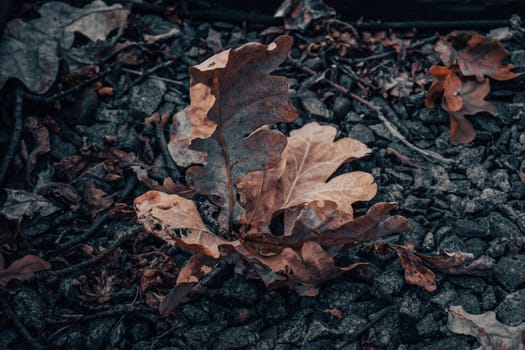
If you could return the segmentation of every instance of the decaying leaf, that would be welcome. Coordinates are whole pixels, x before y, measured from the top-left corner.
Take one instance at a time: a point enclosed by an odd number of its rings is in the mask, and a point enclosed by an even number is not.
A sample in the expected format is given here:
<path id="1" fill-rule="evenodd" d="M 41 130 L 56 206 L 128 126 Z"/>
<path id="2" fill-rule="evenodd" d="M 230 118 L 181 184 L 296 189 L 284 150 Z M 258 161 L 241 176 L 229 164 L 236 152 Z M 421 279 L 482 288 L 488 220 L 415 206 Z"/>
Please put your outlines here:
<path id="1" fill-rule="evenodd" d="M 198 65 L 190 68 L 191 104 L 185 113 L 179 113 L 176 118 L 180 125 L 187 125 L 191 129 L 190 133 L 176 130 L 171 142 L 178 143 L 191 142 L 190 148 L 195 151 L 205 153 L 207 157 L 206 165 L 190 167 L 187 172 L 187 180 L 198 193 L 215 196 L 222 209 L 218 221 L 221 228 L 225 232 L 231 229 L 235 210 L 242 210 L 236 201 L 237 193 L 234 185 L 248 172 L 270 168 L 279 162 L 281 153 L 286 144 L 286 137 L 279 132 L 262 126 L 278 122 L 291 122 L 298 117 L 288 94 L 287 78 L 270 74 L 287 56 L 292 44 L 292 38 L 282 35 L 269 45 L 254 43 L 248 43 L 236 49 L 223 51 Z M 214 129 L 210 127 L 210 123 L 216 124 Z M 188 119 L 182 124 L 184 118 Z"/>
<path id="2" fill-rule="evenodd" d="M 244 177 L 237 185 L 241 200 L 245 209 L 245 214 L 240 221 L 244 224 L 256 224 L 264 227 L 269 224 L 274 213 L 315 201 L 327 200 L 335 202 L 339 211 L 344 212 L 346 221 L 352 219 L 352 203 L 359 201 L 366 201 L 371 199 L 375 196 L 377 189 L 370 174 L 362 172 L 354 172 L 340 175 L 326 182 L 342 163 L 361 158 L 369 154 L 370 150 L 362 143 L 354 139 L 344 138 L 334 142 L 337 131 L 333 126 L 322 126 L 316 123 L 309 123 L 300 129 L 292 131 L 282 157 L 286 161 L 278 167 L 259 172 L 253 172 Z"/>
<path id="3" fill-rule="evenodd" d="M 508 326 L 500 322 L 496 319 L 496 315 L 494 311 L 489 311 L 479 315 L 471 314 L 465 311 L 462 306 L 451 306 L 449 310 L 448 319 L 448 327 L 451 332 L 476 337 L 481 346 L 479 350 L 525 350 L 525 323 L 515 326 Z"/>
<path id="4" fill-rule="evenodd" d="M 138 220 L 142 222 L 147 230 L 154 233 L 167 242 L 174 245 L 181 246 L 214 258 L 219 258 L 221 254 L 219 249 L 221 245 L 228 245 L 235 246 L 240 243 L 225 240 L 210 231 L 203 222 L 196 206 L 193 201 L 177 195 L 170 195 L 156 191 L 150 191 L 135 199 L 135 204 L 138 214 Z M 175 229 L 185 229 L 190 232 L 186 235 L 181 233 L 180 238 Z"/>
<path id="5" fill-rule="evenodd" d="M 498 114 L 495 106 L 484 100 L 490 91 L 489 77 L 498 80 L 509 80 L 521 75 L 510 71 L 515 67 L 511 64 L 502 65 L 501 61 L 509 55 L 500 42 L 495 40 L 489 41 L 484 37 L 476 33 L 466 32 L 453 32 L 446 38 L 441 38 L 436 44 L 436 50 L 445 66 L 432 66 L 429 73 L 436 78 L 430 87 L 425 98 L 425 104 L 427 108 L 435 108 L 435 101 L 442 96 L 442 108 L 448 111 L 451 119 L 450 128 L 450 140 L 452 144 L 465 144 L 475 139 L 476 133 L 471 123 L 466 116 L 486 112 L 494 116 Z"/>
<path id="6" fill-rule="evenodd" d="M 488 40 L 483 36 L 477 33 L 454 31 L 446 39 L 442 37 L 436 45 L 436 50 L 440 55 L 442 62 L 447 66 L 458 64 L 459 68 L 464 76 L 473 76 L 482 81 L 487 77 L 497 80 L 509 80 L 521 75 L 510 71 L 515 67 L 512 64 L 502 65 L 502 60 L 510 55 L 498 40 Z"/>
<path id="7" fill-rule="evenodd" d="M 375 243 L 369 247 L 381 253 L 385 253 L 389 250 L 395 251 L 399 258 L 405 273 L 405 279 L 408 284 L 415 285 L 423 288 L 429 292 L 435 291 L 437 287 L 435 280 L 435 274 L 426 266 L 428 265 L 443 272 L 454 274 L 457 271 L 461 272 L 468 268 L 465 265 L 473 259 L 473 255 L 469 253 L 457 252 L 449 253 L 445 252 L 435 256 L 429 256 L 416 252 L 413 244 L 407 244 L 403 246 L 389 243 Z"/>
<path id="8" fill-rule="evenodd" d="M 93 41 L 104 40 L 111 31 L 117 28 L 123 28 L 127 23 L 127 17 L 130 10 L 118 4 L 107 6 L 104 2 L 97 0 L 83 8 L 75 8 L 63 2 L 53 1 L 44 3 L 38 11 L 41 16 L 28 22 L 18 19 L 14 19 L 8 22 L 0 44 L 0 89 L 9 78 L 19 78 L 30 91 L 39 94 L 45 93 L 51 87 L 55 80 L 58 72 L 59 56 L 59 49 L 68 50 L 73 44 L 75 32 L 79 32 Z"/>
<path id="9" fill-rule="evenodd" d="M 376 195 L 377 187 L 371 174 L 356 171 L 330 178 L 343 163 L 361 158 L 369 154 L 370 150 L 360 142 L 347 137 L 336 140 L 337 130 L 333 127 L 310 123 L 286 136 L 268 126 L 274 122 L 292 122 L 297 116 L 288 96 L 286 78 L 268 75 L 287 55 L 291 47 L 291 38 L 282 35 L 269 45 L 247 44 L 237 49 L 222 52 L 190 70 L 191 80 L 191 105 L 174 117 L 170 152 L 180 166 L 180 151 L 198 152 L 204 164 L 191 166 L 186 173 L 188 181 L 197 193 L 208 196 L 220 209 L 218 218 L 219 232 L 212 232 L 203 221 L 194 202 L 181 196 L 152 191 L 134 199 L 139 221 L 150 231 L 170 243 L 197 253 L 186 267 L 181 269 L 176 286 L 160 304 L 161 313 L 165 315 L 186 299 L 201 278 L 218 259 L 227 256 L 246 264 L 249 275 L 259 277 L 268 287 L 275 288 L 286 286 L 305 296 L 316 296 L 320 284 L 347 271 L 366 268 L 368 264 L 359 262 L 344 266 L 337 266 L 336 257 L 347 248 L 361 242 L 411 229 L 406 218 L 399 216 L 386 217 L 396 203 L 376 203 L 365 215 L 355 218 L 352 206 L 355 202 L 371 200 Z M 281 221 L 284 232 L 273 232 L 273 221 Z M 210 263 L 203 264 L 204 259 L 212 259 Z"/>
<path id="10" fill-rule="evenodd" d="M 15 279 L 21 281 L 28 281 L 34 278 L 34 273 L 40 271 L 45 270 L 51 268 L 51 266 L 48 262 L 37 256 L 33 255 L 27 255 L 15 261 L 6 269 L 4 259 L 2 254 L 0 252 L 0 286 L 5 287 L 11 280 Z"/>
<path id="11" fill-rule="evenodd" d="M 31 218 L 38 214 L 42 216 L 48 216 L 60 210 L 61 208 L 48 199 L 36 193 L 33 193 L 22 190 L 10 189 L 6 188 L 7 198 L 5 202 L 0 209 L 0 215 L 3 215 L 7 219 L 17 222 L 21 222 L 25 218 Z"/>

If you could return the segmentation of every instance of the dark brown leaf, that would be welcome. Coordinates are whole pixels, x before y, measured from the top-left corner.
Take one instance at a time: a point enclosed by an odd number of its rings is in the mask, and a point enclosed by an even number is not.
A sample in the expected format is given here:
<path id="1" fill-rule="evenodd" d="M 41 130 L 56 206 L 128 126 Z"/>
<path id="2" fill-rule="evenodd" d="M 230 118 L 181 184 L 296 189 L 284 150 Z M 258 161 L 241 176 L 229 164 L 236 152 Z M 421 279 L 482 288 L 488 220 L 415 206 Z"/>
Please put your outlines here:
<path id="1" fill-rule="evenodd" d="M 15 261 L 6 269 L 4 269 L 4 260 L 2 255 L 0 252 L 0 286 L 5 287 L 11 280 L 15 279 L 21 281 L 31 281 L 34 277 L 34 273 L 40 271 L 50 269 L 51 265 L 46 261 L 39 257 L 34 255 L 27 255 Z"/>

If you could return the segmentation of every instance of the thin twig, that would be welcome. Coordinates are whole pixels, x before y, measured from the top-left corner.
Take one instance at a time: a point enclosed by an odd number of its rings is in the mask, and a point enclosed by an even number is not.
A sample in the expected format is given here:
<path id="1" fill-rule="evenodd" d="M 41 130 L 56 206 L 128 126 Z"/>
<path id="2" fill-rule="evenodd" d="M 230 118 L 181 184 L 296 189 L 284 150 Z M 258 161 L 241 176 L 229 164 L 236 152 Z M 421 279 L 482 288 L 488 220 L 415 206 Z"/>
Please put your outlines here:
<path id="1" fill-rule="evenodd" d="M 28 93 L 25 93 L 24 97 L 34 102 L 40 103 L 49 104 L 62 99 L 68 95 L 80 91 L 84 87 L 93 83 L 105 77 L 111 73 L 116 71 L 121 67 L 115 66 L 100 72 L 93 77 L 78 84 L 70 88 L 49 97 L 44 97 Z"/>
<path id="2" fill-rule="evenodd" d="M 60 269 L 54 270 L 44 270 L 37 273 L 36 276 L 39 280 L 47 278 L 49 276 L 56 276 L 65 275 L 74 272 L 79 271 L 85 268 L 97 263 L 101 260 L 106 257 L 124 242 L 132 237 L 136 237 L 137 233 L 144 229 L 141 227 L 135 227 L 118 238 L 110 243 L 108 247 L 99 254 L 86 261 Z"/>
<path id="3" fill-rule="evenodd" d="M 76 236 L 70 240 L 64 243 L 57 247 L 57 251 L 64 251 L 73 247 L 74 246 L 87 240 L 101 227 L 108 217 L 109 213 L 109 209 L 103 213 L 99 216 L 96 219 L 88 229 L 83 233 Z M 135 176 L 130 176 L 127 181 L 125 186 L 120 196 L 121 201 L 125 199 L 129 196 L 136 186 L 137 180 Z"/>
<path id="4" fill-rule="evenodd" d="M 158 76 L 154 75 L 151 75 L 150 78 L 163 81 L 168 83 L 175 84 L 181 86 L 185 86 L 186 84 L 182 82 L 173 80 L 168 78 Z M 124 68 L 120 69 L 124 72 L 140 76 L 142 76 L 146 73 L 135 70 Z"/>
<path id="5" fill-rule="evenodd" d="M 168 67 L 175 63 L 175 61 L 173 60 L 167 60 L 169 61 L 162 62 L 162 63 L 147 70 L 141 75 L 130 83 L 130 84 L 119 91 L 115 97 L 118 99 L 122 97 L 125 94 L 134 86 L 144 81 L 145 80 L 154 73 L 160 70 Z"/>
<path id="6" fill-rule="evenodd" d="M 370 22 L 352 23 L 357 28 L 363 30 L 374 30 L 397 29 L 442 29 L 478 29 L 476 30 L 483 29 L 494 28 L 506 26 L 509 24 L 509 20 L 458 20 L 424 21 L 418 21 L 392 22 Z"/>
<path id="7" fill-rule="evenodd" d="M 0 165 L 0 185 L 3 183 L 11 162 L 17 149 L 20 139 L 23 127 L 23 117 L 22 113 L 23 107 L 23 99 L 24 95 L 23 91 L 21 87 L 17 87 L 15 93 L 15 101 L 13 109 L 13 117 L 14 123 L 12 136 L 1 164 Z"/>
<path id="8" fill-rule="evenodd" d="M 389 313 L 394 311 L 396 307 L 392 306 L 390 306 L 385 308 L 380 311 L 367 323 L 345 337 L 345 342 L 350 343 L 354 341 L 359 337 L 365 332 L 371 328 L 375 323 L 384 317 Z"/>
<path id="9" fill-rule="evenodd" d="M 334 57 L 335 60 L 340 61 L 344 61 L 348 63 L 352 64 L 369 61 L 383 58 L 388 57 L 392 55 L 397 54 L 397 51 L 393 50 L 388 51 L 379 54 L 366 56 L 367 57 L 362 57 L 351 59 L 338 57 Z M 439 38 L 439 34 L 436 33 L 430 37 L 417 41 L 409 45 L 404 49 L 408 51 L 416 49 L 426 44 L 431 43 Z"/>
<path id="10" fill-rule="evenodd" d="M 15 328 L 30 345 L 34 349 L 42 350 L 46 348 L 46 347 L 42 345 L 37 341 L 36 341 L 26 328 L 14 313 L 11 308 L 6 299 L 2 298 L 0 301 L 8 316 L 12 321 Z"/>
<path id="11" fill-rule="evenodd" d="M 164 133 L 164 128 L 160 125 L 156 125 L 156 137 L 165 162 L 168 170 L 172 179 L 176 184 L 180 184 L 182 179 L 182 175 L 180 173 L 177 166 L 174 161 L 169 152 L 167 142 Z"/>
<path id="12" fill-rule="evenodd" d="M 97 312 L 92 314 L 61 314 L 62 320 L 46 319 L 47 323 L 55 325 L 67 324 L 73 322 L 85 322 L 99 319 L 104 318 L 116 317 L 131 313 L 137 314 L 137 316 L 144 315 L 145 318 L 149 318 L 143 314 L 158 314 L 155 310 L 151 308 L 142 306 L 136 306 L 132 304 L 125 304 L 121 305 L 115 305 L 110 308 L 112 309 Z"/>
<path id="13" fill-rule="evenodd" d="M 446 164 L 457 164 L 456 160 L 446 158 L 435 152 L 428 150 L 424 150 L 414 145 L 407 140 L 398 130 L 384 115 L 380 107 L 367 100 L 362 97 L 351 92 L 346 88 L 324 77 L 319 79 L 335 89 L 348 96 L 360 103 L 366 106 L 371 110 L 377 113 L 378 118 L 380 119 L 392 135 L 408 147 L 424 156 L 428 159 L 432 160 L 433 159 Z M 313 76 L 318 76 L 319 74 L 310 68 L 301 64 L 297 61 L 290 58 L 288 59 L 297 68 Z"/>

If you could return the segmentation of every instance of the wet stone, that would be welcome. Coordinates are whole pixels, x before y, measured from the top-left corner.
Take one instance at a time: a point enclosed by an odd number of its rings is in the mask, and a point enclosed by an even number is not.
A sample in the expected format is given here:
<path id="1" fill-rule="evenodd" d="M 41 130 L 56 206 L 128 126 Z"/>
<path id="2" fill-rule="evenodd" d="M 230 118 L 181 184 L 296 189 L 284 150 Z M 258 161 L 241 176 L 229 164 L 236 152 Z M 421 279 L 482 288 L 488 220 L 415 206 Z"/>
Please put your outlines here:
<path id="1" fill-rule="evenodd" d="M 490 230 L 493 237 L 509 237 L 517 235 L 520 231 L 516 224 L 511 220 L 496 212 L 494 212 L 489 214 Z"/>
<path id="2" fill-rule="evenodd" d="M 44 317 L 46 306 L 37 291 L 31 288 L 22 288 L 13 298 L 10 304 L 14 313 L 28 330 L 39 332 L 44 328 Z"/>
<path id="3" fill-rule="evenodd" d="M 333 336 L 334 332 L 334 330 L 323 322 L 319 320 L 313 320 L 308 327 L 305 338 L 306 342 L 311 342 L 320 338 L 324 338 Z"/>
<path id="4" fill-rule="evenodd" d="M 444 310 L 448 308 L 457 298 L 458 297 L 456 291 L 448 286 L 443 286 L 440 291 L 438 288 L 438 294 L 435 295 L 431 297 L 430 302 L 436 305 L 442 309 Z"/>
<path id="5" fill-rule="evenodd" d="M 489 229 L 489 222 L 487 218 L 482 218 L 475 221 L 467 219 L 462 219 L 456 220 L 453 228 L 455 233 L 459 236 L 466 237 L 485 237 L 490 234 Z"/>
<path id="6" fill-rule="evenodd" d="M 337 328 L 337 333 L 341 335 L 351 335 L 365 325 L 368 321 L 364 318 L 357 315 L 349 314 L 343 317 L 339 324 Z"/>
<path id="7" fill-rule="evenodd" d="M 350 110 L 351 106 L 351 101 L 346 97 L 342 96 L 338 96 L 334 99 L 333 106 L 333 110 L 335 118 L 342 120 Z"/>
<path id="8" fill-rule="evenodd" d="M 494 184 L 496 188 L 506 193 L 510 191 L 511 187 L 508 174 L 506 170 L 496 170 L 492 175 L 492 179 Z"/>
<path id="9" fill-rule="evenodd" d="M 507 250 L 508 242 L 508 238 L 504 237 L 500 237 L 502 238 L 493 239 L 493 240 L 489 242 L 488 248 L 486 252 L 489 256 L 493 258 L 497 258 L 503 256 Z"/>
<path id="10" fill-rule="evenodd" d="M 446 236 L 439 244 L 439 251 L 450 252 L 463 252 L 465 249 L 465 243 L 454 234 L 453 234 L 449 236 Z"/>
<path id="11" fill-rule="evenodd" d="M 112 318 L 105 318 L 103 319 L 98 319 L 94 321 L 90 322 L 88 336 L 86 344 L 86 349 L 90 350 L 94 350 L 103 349 L 106 343 L 108 334 L 111 330 L 116 320 Z"/>
<path id="12" fill-rule="evenodd" d="M 300 99 L 302 107 L 306 110 L 306 112 L 310 114 L 315 117 L 320 117 L 325 119 L 329 119 L 332 117 L 332 113 L 321 100 L 317 97 L 316 93 L 309 90 L 300 90 Z"/>
<path id="13" fill-rule="evenodd" d="M 109 335 L 109 344 L 113 347 L 119 347 L 119 345 L 122 341 L 127 330 L 127 327 L 124 321 L 120 320 L 112 329 L 110 334 Z"/>
<path id="14" fill-rule="evenodd" d="M 434 234 L 431 232 L 427 232 L 424 237 L 423 240 L 421 247 L 425 250 L 428 251 L 430 251 L 434 249 L 435 243 Z"/>
<path id="15" fill-rule="evenodd" d="M 287 316 L 286 304 L 284 298 L 277 292 L 267 292 L 263 297 L 261 301 L 257 304 L 257 308 L 260 313 L 264 315 L 265 319 L 271 322 L 284 318 Z"/>
<path id="16" fill-rule="evenodd" d="M 282 332 L 279 337 L 278 342 L 279 343 L 293 344 L 298 346 L 302 344 L 304 338 L 307 330 L 307 325 L 303 317 L 298 318 L 300 319 L 290 322 L 288 325 Z"/>
<path id="17" fill-rule="evenodd" d="M 508 294 L 504 300 L 499 304 L 495 311 L 498 319 L 507 325 L 516 326 L 520 324 L 525 321 L 525 289 L 521 289 L 521 290 Z"/>
<path id="18" fill-rule="evenodd" d="M 388 271 L 375 278 L 374 281 L 372 290 L 372 294 L 381 299 L 392 300 L 394 295 L 397 295 L 402 289 L 404 285 L 404 278 L 396 271 Z"/>
<path id="19" fill-rule="evenodd" d="M 86 337 L 78 330 L 74 330 L 74 331 L 63 334 L 58 337 L 54 343 L 54 345 L 61 348 L 70 349 L 77 349 L 81 350 L 85 348 L 86 341 Z"/>
<path id="20" fill-rule="evenodd" d="M 221 332 L 220 338 L 220 342 L 218 342 L 214 345 L 214 349 L 222 350 L 233 349 L 240 349 L 251 345 L 255 345 L 259 338 L 258 334 L 252 331 L 249 327 L 245 326 L 241 326 L 239 327 L 233 327 L 225 329 Z"/>
<path id="21" fill-rule="evenodd" d="M 353 126 L 352 127 L 348 133 L 348 136 L 355 139 L 360 141 L 367 145 L 371 144 L 375 142 L 375 137 L 371 129 L 365 125 L 363 124 L 357 124 Z"/>
<path id="22" fill-rule="evenodd" d="M 455 336 L 435 341 L 432 341 L 432 343 L 419 349 L 423 350 L 438 350 L 451 349 L 449 350 L 456 349 L 469 349 L 471 348 L 468 343 L 468 337 L 464 336 Z"/>
<path id="23" fill-rule="evenodd" d="M 351 304 L 357 300 L 370 295 L 370 289 L 366 284 L 342 281 L 344 282 L 334 283 L 322 289 L 319 295 L 319 302 L 326 308 L 336 308 L 346 313 Z"/>
<path id="24" fill-rule="evenodd" d="M 503 257 L 496 265 L 493 271 L 494 279 L 503 287 L 507 290 L 513 291 L 525 285 L 525 255 L 517 255 L 513 257 Z"/>
<path id="25" fill-rule="evenodd" d="M 134 321 L 129 328 L 128 334 L 132 343 L 136 343 L 145 340 L 149 339 L 151 330 L 149 325 L 147 322 L 139 321 Z"/>
<path id="26" fill-rule="evenodd" d="M 462 149 L 456 159 L 459 161 L 458 168 L 465 170 L 476 165 L 479 165 L 483 158 L 482 156 L 485 151 L 485 147 L 479 147 L 469 148 L 467 147 Z"/>
<path id="27" fill-rule="evenodd" d="M 99 108 L 95 118 L 96 121 L 101 122 L 120 124 L 130 121 L 130 117 L 128 112 L 126 110 L 116 109 L 103 108 Z"/>
<path id="28" fill-rule="evenodd" d="M 481 306 L 479 301 L 475 295 L 471 292 L 464 292 L 460 294 L 458 298 L 455 302 L 456 305 L 460 305 L 463 306 L 464 310 L 468 312 L 473 314 L 477 314 L 481 313 Z"/>
<path id="29" fill-rule="evenodd" d="M 106 136 L 115 136 L 117 133 L 117 125 L 112 123 L 97 123 L 87 127 L 84 134 L 87 138 L 87 142 L 96 144 L 101 150 L 104 146 Z"/>
<path id="30" fill-rule="evenodd" d="M 418 335 L 422 337 L 433 337 L 439 335 L 439 325 L 436 321 L 433 314 L 427 314 L 421 321 L 417 323 L 416 327 Z"/>
<path id="31" fill-rule="evenodd" d="M 449 276 L 449 280 L 455 285 L 465 289 L 471 290 L 476 293 L 482 293 L 485 289 L 487 285 L 484 279 L 479 277 L 473 276 L 457 276 L 451 275 L 453 276 Z"/>
<path id="32" fill-rule="evenodd" d="M 254 283 L 247 280 L 242 276 L 236 274 L 224 284 L 223 287 L 218 290 L 218 296 L 222 299 L 227 303 L 232 303 L 246 305 L 253 305 L 258 301 L 260 296 L 259 291 Z"/>
<path id="33" fill-rule="evenodd" d="M 187 304 L 182 307 L 182 312 L 189 322 L 193 324 L 197 324 L 202 323 L 209 322 L 209 317 L 207 313 L 200 308 L 192 304 Z"/>
<path id="34" fill-rule="evenodd" d="M 166 86 L 164 82 L 160 80 L 151 78 L 144 81 L 142 84 L 134 86 L 130 89 L 128 106 L 130 111 L 134 114 L 144 116 L 148 116 L 157 110 L 163 98 L 163 96 L 166 91 Z"/>
<path id="35" fill-rule="evenodd" d="M 465 242 L 465 252 L 473 254 L 474 259 L 479 257 L 485 253 L 488 247 L 488 245 L 484 240 L 477 238 L 473 238 L 468 240 Z"/>
<path id="36" fill-rule="evenodd" d="M 481 305 L 483 309 L 483 310 L 487 311 L 488 310 L 493 310 L 497 302 L 496 295 L 493 286 L 489 285 L 482 294 L 481 297 Z"/>
<path id="37" fill-rule="evenodd" d="M 504 192 L 492 188 L 488 188 L 483 190 L 479 199 L 484 202 L 493 206 L 498 206 L 498 205 L 506 203 L 508 199 L 508 195 Z"/>
<path id="38" fill-rule="evenodd" d="M 466 171 L 466 175 L 469 180 L 476 186 L 481 189 L 483 189 L 485 185 L 489 178 L 489 174 L 483 165 L 479 164 L 467 168 Z"/>

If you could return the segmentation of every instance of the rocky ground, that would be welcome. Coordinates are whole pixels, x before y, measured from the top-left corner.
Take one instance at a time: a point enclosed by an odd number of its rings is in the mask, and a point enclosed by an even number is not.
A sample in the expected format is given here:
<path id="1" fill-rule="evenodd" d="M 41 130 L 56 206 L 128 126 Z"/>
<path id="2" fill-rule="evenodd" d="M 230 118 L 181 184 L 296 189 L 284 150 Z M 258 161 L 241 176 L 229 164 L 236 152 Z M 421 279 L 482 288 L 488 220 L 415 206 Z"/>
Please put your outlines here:
<path id="1" fill-rule="evenodd" d="M 2 186 L 23 199 L 10 200 L 4 190 L 0 195 L 1 211 L 0 250 L 7 264 L 30 253 L 49 261 L 52 269 L 37 273 L 33 281 L 1 283 L 0 347 L 7 349 L 42 348 L 86 349 L 323 349 L 474 349 L 480 346 L 476 338 L 454 333 L 448 328 L 449 306 L 460 305 L 471 315 L 494 311 L 498 320 L 507 326 L 519 326 L 525 319 L 525 157 L 524 78 L 492 83 L 488 100 L 497 106 L 498 115 L 479 114 L 470 118 L 478 135 L 469 144 L 453 145 L 449 139 L 449 114 L 441 108 L 425 109 L 424 98 L 432 79 L 427 70 L 440 62 L 434 48 L 439 35 L 412 30 L 363 31 L 336 19 L 320 20 L 299 31 L 264 24 L 187 20 L 184 16 L 149 14 L 140 9 L 132 11 L 119 40 L 134 45 L 118 54 L 113 46 L 100 50 L 78 36 L 58 67 L 57 81 L 45 96 L 30 89 L 23 98 L 23 110 L 17 112 L 21 87 L 11 80 L 2 89 L 0 128 L 0 155 L 6 157 L 17 118 L 24 119 L 20 139 Z M 436 273 L 437 290 L 431 293 L 407 283 L 397 254 L 380 255 L 357 246 L 352 253 L 370 264 L 367 276 L 346 275 L 323 285 L 317 297 L 300 297 L 290 289 L 267 290 L 261 282 L 244 278 L 225 260 L 201 282 L 202 288 L 168 317 L 160 317 L 155 305 L 174 285 L 178 270 L 191 255 L 148 234 L 135 222 L 132 200 L 170 175 L 178 182 L 184 170 L 165 163 L 165 135 L 143 120 L 155 112 L 172 114 L 188 105 L 188 67 L 224 49 L 252 41 L 267 43 L 283 32 L 295 37 L 291 58 L 276 73 L 289 78 L 290 94 L 301 118 L 289 126 L 277 126 L 287 132 L 310 121 L 334 125 L 342 134 L 362 141 L 373 150 L 370 156 L 342 167 L 373 173 L 380 191 L 372 202 L 358 204 L 356 212 L 362 214 L 373 202 L 398 201 L 395 212 L 408 218 L 413 230 L 386 239 L 396 244 L 414 243 L 420 252 L 430 255 L 446 252 L 470 253 L 485 264 L 484 269 Z M 501 40 L 518 72 L 525 67 L 523 32 L 506 28 L 490 33 Z M 382 108 L 384 116 L 406 140 L 402 141 L 374 111 L 326 82 L 330 80 Z M 100 68 L 94 73 L 72 74 L 73 60 L 80 69 L 79 56 Z M 147 181 L 139 181 L 132 165 L 148 164 Z M 15 9 L 15 15 L 34 20 L 36 7 Z M 144 36 L 168 33 L 175 28 L 179 30 L 166 38 L 148 42 Z M 414 150 L 411 145 L 440 154 L 441 160 Z M 455 28 L 446 28 L 437 34 L 445 35 Z M 85 58 L 98 49 L 97 58 Z M 56 94 L 74 88 L 62 97 Z"/>

